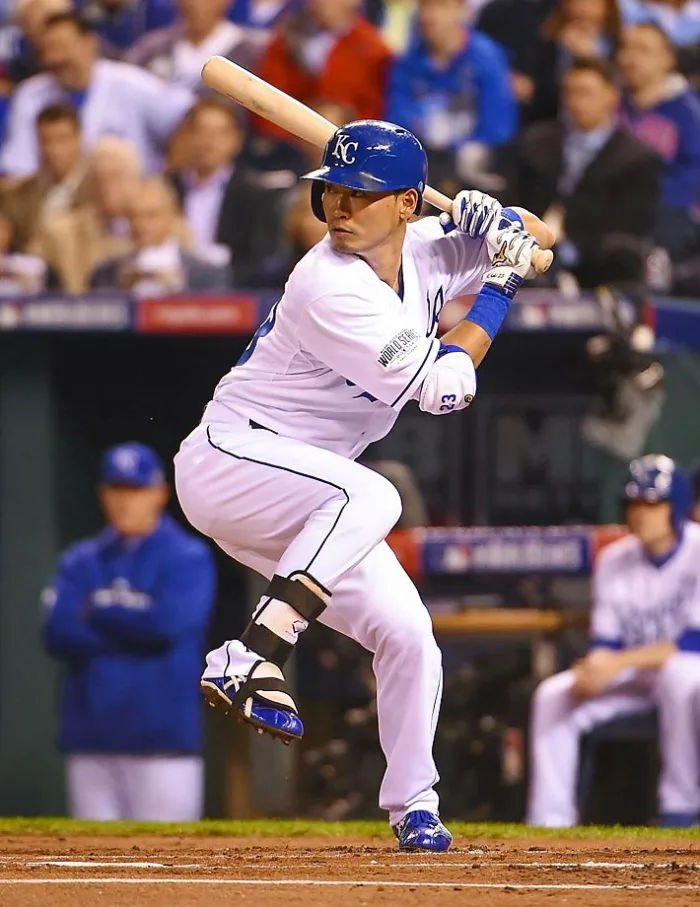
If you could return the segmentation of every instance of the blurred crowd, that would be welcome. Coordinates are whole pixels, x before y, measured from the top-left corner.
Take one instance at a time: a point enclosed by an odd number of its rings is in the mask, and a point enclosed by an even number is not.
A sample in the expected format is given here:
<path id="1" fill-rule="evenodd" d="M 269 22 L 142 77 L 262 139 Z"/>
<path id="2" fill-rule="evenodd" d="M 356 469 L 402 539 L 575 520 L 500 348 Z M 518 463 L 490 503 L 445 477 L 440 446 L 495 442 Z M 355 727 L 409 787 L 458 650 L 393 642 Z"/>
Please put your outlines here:
<path id="1" fill-rule="evenodd" d="M 207 57 L 218 53 L 250 69 L 338 123 L 364 117 L 382 117 L 409 127 L 429 151 L 432 183 L 447 193 L 474 186 L 541 215 L 557 236 L 557 264 L 546 280 L 564 290 L 618 285 L 627 291 L 700 296 L 700 0 L 1 0 L 0 17 L 0 286 L 5 293 L 122 288 L 141 295 L 279 286 L 295 262 L 325 234 L 309 208 L 308 187 L 298 185 L 297 176 L 316 165 L 320 153 L 206 89 L 199 76 Z"/>

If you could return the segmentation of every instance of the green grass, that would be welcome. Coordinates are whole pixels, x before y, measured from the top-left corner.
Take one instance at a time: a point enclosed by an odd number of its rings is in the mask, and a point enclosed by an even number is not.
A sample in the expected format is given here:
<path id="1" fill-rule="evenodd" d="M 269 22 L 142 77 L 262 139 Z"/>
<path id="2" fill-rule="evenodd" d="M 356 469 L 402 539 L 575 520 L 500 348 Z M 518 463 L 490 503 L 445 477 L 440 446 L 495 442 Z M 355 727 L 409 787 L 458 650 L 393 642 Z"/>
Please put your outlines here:
<path id="1" fill-rule="evenodd" d="M 37 834 L 60 836 L 87 835 L 93 836 L 108 835 L 126 836 L 147 835 L 172 836 L 271 836 L 294 837 L 315 836 L 328 838 L 357 837 L 392 837 L 387 823 L 370 821 L 332 822 L 278 819 L 250 820 L 209 820 L 195 823 L 109 822 L 104 823 L 60 818 L 0 818 L 0 835 Z M 450 828 L 458 838 L 470 840 L 483 838 L 502 839 L 514 839 L 526 837 L 556 838 L 581 839 L 647 839 L 692 838 L 700 840 L 700 829 L 670 829 L 650 827 L 611 827 L 589 826 L 566 829 L 532 828 L 517 824 L 448 822 Z"/>

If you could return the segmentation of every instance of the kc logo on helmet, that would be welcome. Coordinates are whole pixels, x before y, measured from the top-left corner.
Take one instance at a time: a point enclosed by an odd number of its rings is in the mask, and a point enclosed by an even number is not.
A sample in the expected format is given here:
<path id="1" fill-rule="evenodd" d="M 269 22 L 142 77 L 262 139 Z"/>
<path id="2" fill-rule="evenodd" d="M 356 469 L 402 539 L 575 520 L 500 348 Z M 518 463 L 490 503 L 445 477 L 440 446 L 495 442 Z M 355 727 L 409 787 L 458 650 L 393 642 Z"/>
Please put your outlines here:
<path id="1" fill-rule="evenodd" d="M 332 156 L 348 165 L 355 163 L 356 157 L 352 150 L 357 151 L 359 147 L 359 143 L 350 141 L 346 134 L 341 133 L 336 136 L 336 141 Z"/>

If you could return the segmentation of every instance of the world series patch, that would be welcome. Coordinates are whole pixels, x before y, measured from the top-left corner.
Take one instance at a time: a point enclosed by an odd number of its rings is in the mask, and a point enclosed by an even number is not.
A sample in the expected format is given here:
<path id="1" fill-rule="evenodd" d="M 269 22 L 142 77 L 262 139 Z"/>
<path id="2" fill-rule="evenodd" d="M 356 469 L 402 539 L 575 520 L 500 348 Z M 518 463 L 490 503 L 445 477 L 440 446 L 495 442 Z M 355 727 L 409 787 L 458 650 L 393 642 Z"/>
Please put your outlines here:
<path id="1" fill-rule="evenodd" d="M 399 362 L 406 358 L 417 346 L 421 338 L 418 332 L 412 328 L 408 328 L 401 331 L 384 346 L 379 354 L 378 361 L 383 367 L 387 367 L 393 362 Z"/>

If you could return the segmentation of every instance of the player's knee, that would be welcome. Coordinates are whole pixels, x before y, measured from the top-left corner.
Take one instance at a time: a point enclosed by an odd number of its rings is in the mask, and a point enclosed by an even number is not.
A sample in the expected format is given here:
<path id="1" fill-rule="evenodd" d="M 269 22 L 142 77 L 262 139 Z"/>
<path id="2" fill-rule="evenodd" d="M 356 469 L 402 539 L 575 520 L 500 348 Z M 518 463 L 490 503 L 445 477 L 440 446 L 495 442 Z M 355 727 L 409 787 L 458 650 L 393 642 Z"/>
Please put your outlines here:
<path id="1" fill-rule="evenodd" d="M 402 658 L 417 660 L 434 657 L 440 651 L 434 636 L 432 624 L 428 611 L 422 606 L 412 611 L 397 611 L 392 621 L 388 622 L 384 629 L 382 643 L 396 652 L 400 653 Z"/>
<path id="2" fill-rule="evenodd" d="M 700 690 L 700 654 L 685 652 L 677 652 L 670 656 L 659 669 L 657 679 L 657 693 L 662 700 L 684 698 L 696 695 Z"/>
<path id="3" fill-rule="evenodd" d="M 569 699 L 571 695 L 573 686 L 573 675 L 571 671 L 565 671 L 549 677 L 542 681 L 537 687 L 533 695 L 533 709 L 540 708 L 548 708 L 552 703 L 557 702 L 563 699 Z"/>
<path id="4" fill-rule="evenodd" d="M 372 526 L 381 531 L 383 539 L 394 527 L 402 514 L 402 504 L 400 495 L 394 485 L 382 476 L 367 469 L 368 475 L 364 475 L 362 494 L 365 510 Z"/>

